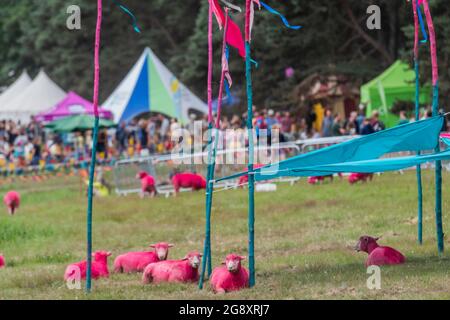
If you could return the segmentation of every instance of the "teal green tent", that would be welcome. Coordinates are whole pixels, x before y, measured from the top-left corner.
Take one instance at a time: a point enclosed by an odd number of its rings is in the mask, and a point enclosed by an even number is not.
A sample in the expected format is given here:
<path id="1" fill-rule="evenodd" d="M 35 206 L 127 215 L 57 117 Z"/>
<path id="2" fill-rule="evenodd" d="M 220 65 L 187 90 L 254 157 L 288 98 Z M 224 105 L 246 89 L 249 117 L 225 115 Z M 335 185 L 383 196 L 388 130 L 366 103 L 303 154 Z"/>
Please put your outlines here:
<path id="1" fill-rule="evenodd" d="M 81 131 L 92 130 L 94 126 L 94 117 L 89 115 L 74 115 L 50 122 L 49 124 L 45 125 L 45 127 L 50 129 L 55 132 L 61 132 L 59 133 L 68 132 Z M 101 118 L 99 121 L 99 128 L 108 128 L 116 126 L 113 121 Z"/>
<path id="2" fill-rule="evenodd" d="M 361 103 L 367 104 L 367 116 L 370 116 L 374 110 L 378 110 L 381 116 L 381 120 L 390 128 L 398 123 L 398 117 L 389 111 L 396 101 L 415 101 L 415 72 L 411 69 L 409 65 L 399 60 L 398 60 L 381 74 L 361 87 Z M 420 104 L 426 104 L 431 102 L 431 87 L 428 85 L 420 89 Z"/>

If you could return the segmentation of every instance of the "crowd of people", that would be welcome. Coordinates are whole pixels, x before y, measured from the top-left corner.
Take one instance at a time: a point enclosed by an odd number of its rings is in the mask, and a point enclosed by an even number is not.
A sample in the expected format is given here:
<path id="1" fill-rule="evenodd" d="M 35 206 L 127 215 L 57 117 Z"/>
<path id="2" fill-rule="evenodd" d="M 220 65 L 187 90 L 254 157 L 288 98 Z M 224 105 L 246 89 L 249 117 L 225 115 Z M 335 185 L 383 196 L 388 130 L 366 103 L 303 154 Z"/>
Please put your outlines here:
<path id="1" fill-rule="evenodd" d="M 44 128 L 43 124 L 33 120 L 25 125 L 9 120 L 0 120 L 0 170 L 16 170 L 26 167 L 41 167 L 50 164 L 71 164 L 90 160 L 92 144 L 92 131 L 67 134 L 56 134 Z M 208 125 L 206 115 L 199 119 L 192 116 L 188 124 L 182 125 L 175 119 L 158 114 L 146 119 L 136 119 L 127 123 L 123 122 L 113 129 L 101 129 L 98 138 L 98 155 L 99 161 L 108 161 L 116 159 L 155 154 L 169 154 L 178 142 L 172 139 L 173 133 L 182 127 L 193 134 L 195 121 L 200 121 L 203 132 L 207 131 Z M 295 115 L 288 111 L 281 112 L 270 109 L 254 109 L 253 121 L 257 137 L 262 130 L 267 130 L 269 137 L 274 130 L 279 130 L 279 142 L 293 141 L 301 139 L 350 135 L 366 135 L 385 129 L 385 125 L 380 119 L 380 114 L 376 110 L 370 117 L 366 117 L 364 112 L 353 112 L 345 119 L 340 113 L 333 114 L 331 109 L 325 109 L 322 122 L 318 125 L 317 115 L 311 113 L 304 117 Z M 226 131 L 246 133 L 247 114 L 221 117 L 220 129 Z M 399 125 L 414 120 L 407 118 L 406 112 L 401 111 Z M 431 112 L 427 111 L 422 114 L 422 118 L 431 117 Z M 231 143 L 228 147 L 237 147 Z"/>

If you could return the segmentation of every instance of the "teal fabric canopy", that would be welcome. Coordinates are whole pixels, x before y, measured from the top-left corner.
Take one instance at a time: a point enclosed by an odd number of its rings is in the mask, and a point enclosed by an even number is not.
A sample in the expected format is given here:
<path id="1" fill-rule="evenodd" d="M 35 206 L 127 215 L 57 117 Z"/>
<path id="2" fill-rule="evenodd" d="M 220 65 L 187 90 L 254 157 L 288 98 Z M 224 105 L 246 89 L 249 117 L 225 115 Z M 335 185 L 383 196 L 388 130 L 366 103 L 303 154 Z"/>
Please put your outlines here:
<path id="1" fill-rule="evenodd" d="M 433 161 L 421 157 L 417 158 L 413 157 L 397 158 L 398 162 L 384 162 L 388 159 L 378 159 L 383 155 L 395 152 L 414 152 L 433 149 L 439 144 L 439 136 L 444 120 L 443 116 L 437 116 L 428 119 L 402 125 L 325 148 L 295 157 L 254 170 L 255 178 L 258 181 L 288 176 L 317 176 L 340 172 L 378 172 L 392 170 L 387 168 L 407 167 L 415 165 L 417 161 Z M 248 171 L 216 180 L 219 181 L 231 179 L 248 174 Z M 367 160 L 375 160 L 373 163 Z"/>
<path id="2" fill-rule="evenodd" d="M 401 170 L 428 162 L 440 161 L 450 159 L 450 150 L 442 152 L 433 154 L 425 155 L 378 159 L 341 163 L 298 169 L 290 169 L 293 175 L 300 176 L 316 176 L 347 172 L 364 173 L 370 173 Z"/>

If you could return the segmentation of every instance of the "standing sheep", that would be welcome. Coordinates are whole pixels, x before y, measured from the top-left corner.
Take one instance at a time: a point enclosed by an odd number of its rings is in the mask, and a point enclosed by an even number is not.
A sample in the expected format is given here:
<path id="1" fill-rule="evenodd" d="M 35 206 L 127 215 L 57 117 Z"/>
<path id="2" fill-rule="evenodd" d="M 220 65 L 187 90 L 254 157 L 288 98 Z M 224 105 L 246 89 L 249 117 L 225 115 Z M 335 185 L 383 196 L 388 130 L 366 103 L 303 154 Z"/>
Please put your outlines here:
<path id="1" fill-rule="evenodd" d="M 151 263 L 162 261 L 167 259 L 169 249 L 175 245 L 164 242 L 154 244 L 149 246 L 154 249 L 153 251 L 135 252 L 131 252 L 120 255 L 115 259 L 114 264 L 114 272 L 119 273 L 125 272 L 126 273 L 136 272 L 140 272 L 144 271 L 145 267 Z"/>
<path id="2" fill-rule="evenodd" d="M 4 197 L 4 202 L 7 207 L 8 211 L 8 212 L 10 215 L 14 215 L 17 209 L 19 208 L 20 204 L 20 195 L 18 192 L 14 191 L 9 191 Z"/>
<path id="3" fill-rule="evenodd" d="M 141 195 L 142 199 L 147 193 L 152 197 L 154 197 L 157 193 L 156 187 L 155 185 L 155 181 L 154 177 L 150 175 L 146 172 L 142 171 L 137 174 L 136 179 L 140 179 L 141 185 Z"/>
<path id="4" fill-rule="evenodd" d="M 98 251 L 92 254 L 93 258 L 91 269 L 91 274 L 93 279 L 97 279 L 101 277 L 109 277 L 108 263 L 107 260 L 110 255 L 111 257 L 111 252 L 102 251 Z M 71 264 L 67 267 L 64 276 L 64 280 L 68 280 L 72 277 L 76 275 L 78 270 L 80 275 L 80 279 L 86 279 L 87 268 L 87 264 L 86 260 L 84 260 L 79 262 Z"/>
<path id="5" fill-rule="evenodd" d="M 241 289 L 245 288 L 249 286 L 249 273 L 247 269 L 241 266 L 241 261 L 245 259 L 245 257 L 234 254 L 229 254 L 226 258 L 223 266 L 218 267 L 213 270 L 210 280 L 211 286 L 214 292 L 219 293 L 223 293 L 231 291 L 237 291 Z"/>
<path id="6" fill-rule="evenodd" d="M 368 257 L 365 264 L 367 267 L 371 265 L 375 265 L 379 266 L 384 265 L 394 265 L 403 264 L 406 260 L 403 254 L 396 250 L 390 247 L 384 246 L 379 246 L 377 242 L 380 238 L 375 238 L 368 236 L 361 236 L 355 248 L 356 251 L 362 251 L 368 253 Z"/>
<path id="7" fill-rule="evenodd" d="M 195 191 L 206 188 L 206 179 L 202 176 L 198 174 L 186 172 L 187 173 L 175 173 L 172 177 L 171 175 L 171 179 L 175 192 L 176 196 L 179 192 L 180 188 L 192 188 L 193 191 Z"/>
<path id="8" fill-rule="evenodd" d="M 202 255 L 196 251 L 188 253 L 182 260 L 172 260 L 162 261 L 150 264 L 146 267 L 141 281 L 145 284 L 151 283 L 170 282 L 196 282 L 199 278 L 198 269 L 200 265 Z"/>

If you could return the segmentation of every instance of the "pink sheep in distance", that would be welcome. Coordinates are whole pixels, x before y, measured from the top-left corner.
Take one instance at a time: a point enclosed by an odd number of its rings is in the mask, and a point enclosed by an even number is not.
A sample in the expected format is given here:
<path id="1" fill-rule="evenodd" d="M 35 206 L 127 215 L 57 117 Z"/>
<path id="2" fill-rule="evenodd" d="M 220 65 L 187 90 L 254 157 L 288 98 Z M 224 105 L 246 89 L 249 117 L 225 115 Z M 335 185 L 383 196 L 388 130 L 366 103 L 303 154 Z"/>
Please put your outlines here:
<path id="1" fill-rule="evenodd" d="M 8 209 L 8 213 L 11 215 L 15 215 L 14 214 L 19 207 L 20 205 L 20 195 L 18 192 L 14 191 L 8 191 L 4 197 L 4 202 Z"/>
<path id="2" fill-rule="evenodd" d="M 144 284 L 166 282 L 196 282 L 199 278 L 198 269 L 200 265 L 202 255 L 195 251 L 189 253 L 181 260 L 168 260 L 149 264 L 145 269 L 143 274 L 142 281 Z"/>
<path id="3" fill-rule="evenodd" d="M 368 180 L 372 181 L 373 177 L 373 174 L 369 173 L 351 173 L 348 178 L 349 183 L 352 184 L 356 183 L 360 181 L 365 182 Z"/>
<path id="4" fill-rule="evenodd" d="M 141 197 L 143 197 L 148 193 L 151 197 L 155 196 L 157 192 L 155 184 L 155 180 L 153 176 L 149 175 L 146 171 L 142 171 L 137 174 L 136 179 L 140 179 L 141 185 Z"/>
<path id="5" fill-rule="evenodd" d="M 368 257 L 365 264 L 367 267 L 371 265 L 375 265 L 379 266 L 384 265 L 394 265 L 403 264 L 406 259 L 403 254 L 396 250 L 390 247 L 384 246 L 379 246 L 377 242 L 380 238 L 375 238 L 368 236 L 361 236 L 355 248 L 358 251 L 362 251 L 368 253 Z"/>
<path id="6" fill-rule="evenodd" d="M 3 255 L 1 253 L 0 255 L 0 269 L 6 266 L 5 260 Z"/>
<path id="7" fill-rule="evenodd" d="M 214 269 L 211 276 L 210 281 L 211 286 L 214 292 L 219 293 L 223 293 L 227 292 L 240 290 L 249 286 L 249 273 L 247 269 L 241 266 L 241 261 L 246 258 L 235 254 L 229 254 L 226 258 L 223 266 L 218 267 Z"/>
<path id="8" fill-rule="evenodd" d="M 111 252 L 102 251 L 98 251 L 92 254 L 93 258 L 91 270 L 91 275 L 93 279 L 97 279 L 101 277 L 109 277 L 108 263 L 107 260 L 110 255 L 111 257 Z M 64 278 L 66 281 L 77 275 L 79 270 L 80 279 L 86 279 L 87 267 L 87 262 L 88 261 L 84 260 L 79 262 L 71 264 L 67 267 L 64 276 Z"/>
<path id="9" fill-rule="evenodd" d="M 162 261 L 167 259 L 169 249 L 175 245 L 164 242 L 154 244 L 149 246 L 154 249 L 153 251 L 131 252 L 120 255 L 115 259 L 114 264 L 114 272 L 119 273 L 125 272 L 126 273 L 136 272 L 140 272 L 144 271 L 145 267 L 151 263 Z"/>

